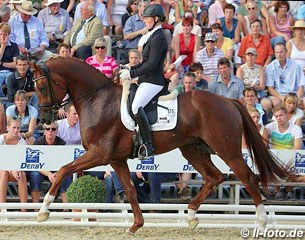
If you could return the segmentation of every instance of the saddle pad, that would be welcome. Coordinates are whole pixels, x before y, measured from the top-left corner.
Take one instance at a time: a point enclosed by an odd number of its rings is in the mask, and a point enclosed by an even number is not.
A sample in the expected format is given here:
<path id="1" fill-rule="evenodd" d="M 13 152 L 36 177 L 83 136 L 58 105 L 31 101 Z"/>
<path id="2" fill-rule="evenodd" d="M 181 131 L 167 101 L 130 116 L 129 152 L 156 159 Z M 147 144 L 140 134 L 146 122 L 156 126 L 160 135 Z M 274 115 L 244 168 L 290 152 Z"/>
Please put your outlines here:
<path id="1" fill-rule="evenodd" d="M 175 128 L 177 122 L 178 102 L 177 98 L 173 99 L 164 101 L 158 101 L 157 114 L 157 121 L 155 124 L 151 125 L 151 130 L 154 131 L 158 131 L 171 130 Z M 127 106 L 127 102 L 122 98 L 121 101 L 121 120 L 124 126 L 129 130 L 134 131 L 135 127 L 135 123 L 134 121 L 130 116 L 128 112 Z"/>

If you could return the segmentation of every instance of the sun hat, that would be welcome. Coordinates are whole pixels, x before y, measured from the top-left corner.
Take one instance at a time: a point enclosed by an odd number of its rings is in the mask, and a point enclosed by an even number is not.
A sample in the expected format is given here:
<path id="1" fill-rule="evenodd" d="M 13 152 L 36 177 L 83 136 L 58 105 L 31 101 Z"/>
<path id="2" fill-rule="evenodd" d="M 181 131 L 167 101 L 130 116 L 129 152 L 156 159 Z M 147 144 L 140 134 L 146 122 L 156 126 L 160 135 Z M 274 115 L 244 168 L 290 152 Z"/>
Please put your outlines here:
<path id="1" fill-rule="evenodd" d="M 292 29 L 297 28 L 305 28 L 305 21 L 301 20 L 297 20 L 299 21 L 296 21 L 294 26 L 291 26 Z"/>
<path id="2" fill-rule="evenodd" d="M 32 2 L 30 1 L 24 1 L 21 5 L 17 5 L 16 7 L 19 12 L 27 15 L 35 15 L 38 11 L 38 10 L 34 8 Z"/>
<path id="3" fill-rule="evenodd" d="M 245 53 L 248 54 L 250 53 L 256 56 L 257 56 L 257 52 L 255 48 L 247 48 Z"/>
<path id="4" fill-rule="evenodd" d="M 65 0 L 49 0 L 43 5 L 48 6 L 55 3 L 60 3 L 64 1 Z"/>
<path id="5" fill-rule="evenodd" d="M 21 4 L 26 0 L 10 0 L 9 3 L 10 4 Z"/>

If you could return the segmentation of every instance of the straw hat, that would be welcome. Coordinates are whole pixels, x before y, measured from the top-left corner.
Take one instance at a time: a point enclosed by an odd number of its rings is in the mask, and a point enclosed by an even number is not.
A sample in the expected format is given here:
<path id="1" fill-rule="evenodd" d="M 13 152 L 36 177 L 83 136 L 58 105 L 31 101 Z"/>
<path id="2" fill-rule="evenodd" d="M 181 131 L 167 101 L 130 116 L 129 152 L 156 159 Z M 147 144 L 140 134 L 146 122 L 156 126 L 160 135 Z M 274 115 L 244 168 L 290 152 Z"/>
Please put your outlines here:
<path id="1" fill-rule="evenodd" d="M 21 5 L 17 5 L 16 7 L 19 12 L 22 13 L 26 14 L 27 15 L 35 15 L 38 11 L 38 10 L 34 8 L 31 1 L 24 1 Z"/>
<path id="2" fill-rule="evenodd" d="M 9 3 L 10 4 L 21 4 L 26 0 L 10 0 Z"/>
<path id="3" fill-rule="evenodd" d="M 296 21 L 294 26 L 291 26 L 292 29 L 297 28 L 305 28 L 305 21 L 301 20 L 297 20 L 299 21 Z"/>
<path id="4" fill-rule="evenodd" d="M 48 6 L 54 3 L 60 3 L 64 1 L 65 0 L 49 0 L 43 5 Z"/>

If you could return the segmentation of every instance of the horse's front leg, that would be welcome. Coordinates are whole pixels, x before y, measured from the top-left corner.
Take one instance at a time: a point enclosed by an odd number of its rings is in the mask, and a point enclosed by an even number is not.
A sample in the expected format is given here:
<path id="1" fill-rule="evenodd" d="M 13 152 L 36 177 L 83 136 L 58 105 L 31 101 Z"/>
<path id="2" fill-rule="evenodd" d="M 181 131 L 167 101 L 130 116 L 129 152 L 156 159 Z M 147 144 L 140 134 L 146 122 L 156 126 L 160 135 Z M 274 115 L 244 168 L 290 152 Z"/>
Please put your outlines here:
<path id="1" fill-rule="evenodd" d="M 102 162 L 99 156 L 100 156 L 97 150 L 96 149 L 92 149 L 87 151 L 84 155 L 72 162 L 64 166 L 56 173 L 55 180 L 52 184 L 51 187 L 48 192 L 45 196 L 41 207 L 39 211 L 38 218 L 37 220 L 40 222 L 45 221 L 49 218 L 50 210 L 49 212 L 49 207 L 52 202 L 53 204 L 53 202 L 58 191 L 64 178 L 69 176 L 73 174 L 75 172 L 77 172 L 91 168 L 101 165 L 102 165 Z"/>
<path id="2" fill-rule="evenodd" d="M 144 225 L 144 220 L 137 198 L 137 193 L 131 178 L 130 172 L 126 160 L 122 160 L 122 161 L 111 162 L 110 164 L 117 174 L 124 188 L 125 194 L 126 195 L 128 200 L 131 205 L 134 217 L 134 222 L 132 226 L 127 230 L 127 233 L 132 234 L 132 235 L 140 228 Z"/>

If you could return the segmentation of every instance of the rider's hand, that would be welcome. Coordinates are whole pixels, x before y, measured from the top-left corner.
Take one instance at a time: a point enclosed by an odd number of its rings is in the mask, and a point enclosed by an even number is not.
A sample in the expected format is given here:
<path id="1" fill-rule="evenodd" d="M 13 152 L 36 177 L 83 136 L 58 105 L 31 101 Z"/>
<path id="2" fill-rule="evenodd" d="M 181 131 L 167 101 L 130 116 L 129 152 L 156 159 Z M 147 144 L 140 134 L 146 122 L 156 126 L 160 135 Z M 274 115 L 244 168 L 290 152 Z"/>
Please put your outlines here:
<path id="1" fill-rule="evenodd" d="M 125 80 L 130 80 L 131 79 L 130 72 L 129 70 L 125 69 L 121 69 L 119 74 L 119 78 Z"/>

